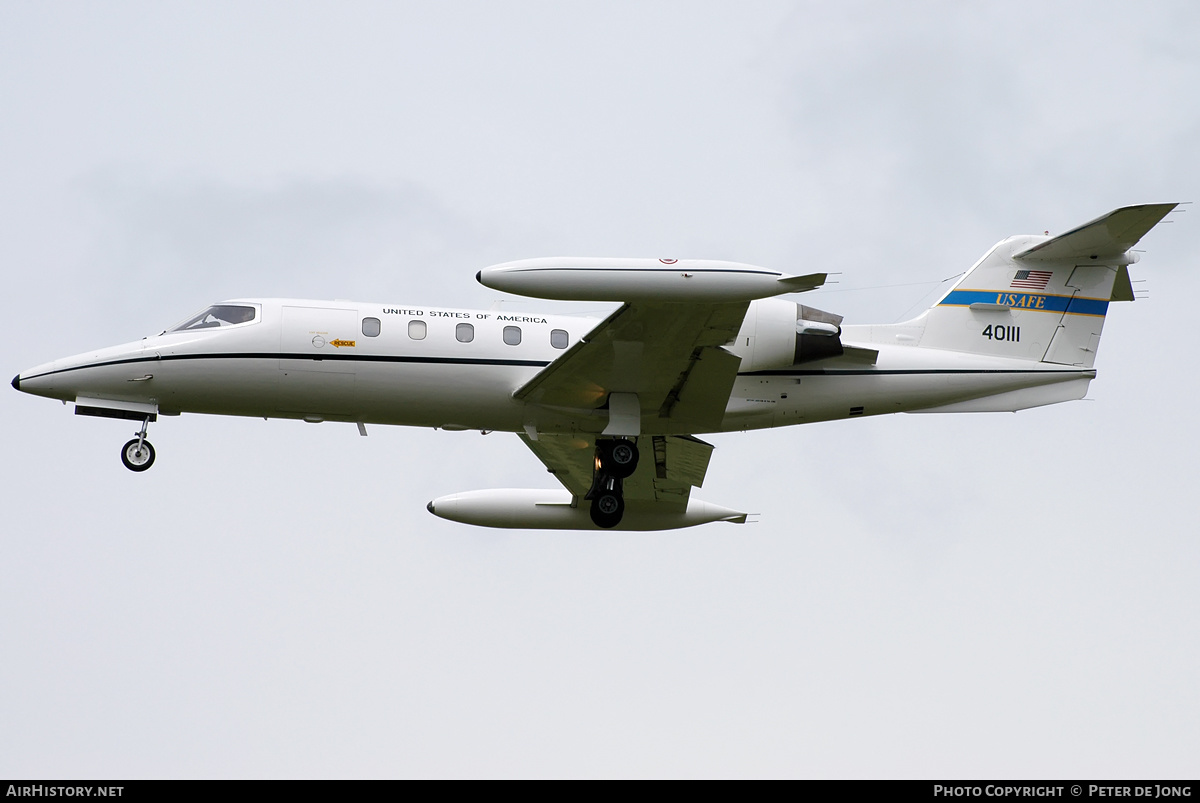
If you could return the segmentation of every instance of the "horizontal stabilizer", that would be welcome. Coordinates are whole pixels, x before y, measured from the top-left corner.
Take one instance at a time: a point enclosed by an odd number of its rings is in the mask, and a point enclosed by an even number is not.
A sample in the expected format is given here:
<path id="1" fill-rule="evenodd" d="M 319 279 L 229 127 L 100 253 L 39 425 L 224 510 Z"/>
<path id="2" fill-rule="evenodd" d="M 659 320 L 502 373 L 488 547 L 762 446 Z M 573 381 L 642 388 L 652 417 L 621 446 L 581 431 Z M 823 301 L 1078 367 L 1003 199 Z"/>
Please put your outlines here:
<path id="1" fill-rule="evenodd" d="M 1141 205 L 1120 208 L 1063 234 L 1058 235 L 1014 255 L 1015 259 L 1030 261 L 1044 261 L 1077 259 L 1102 260 L 1121 256 L 1132 247 L 1170 212 L 1179 204 L 1174 203 Z"/>

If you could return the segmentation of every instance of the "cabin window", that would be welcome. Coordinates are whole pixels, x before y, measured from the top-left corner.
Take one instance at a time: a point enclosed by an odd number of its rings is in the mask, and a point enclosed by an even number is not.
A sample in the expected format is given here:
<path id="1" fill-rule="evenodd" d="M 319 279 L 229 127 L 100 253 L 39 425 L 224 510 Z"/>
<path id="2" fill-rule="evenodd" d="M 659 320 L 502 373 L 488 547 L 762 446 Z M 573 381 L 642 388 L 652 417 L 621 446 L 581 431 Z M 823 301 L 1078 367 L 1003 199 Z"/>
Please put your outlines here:
<path id="1" fill-rule="evenodd" d="M 186 331 L 230 326 L 250 322 L 255 319 L 256 310 L 253 306 L 231 305 L 215 305 L 210 307 L 203 312 L 170 329 L 171 332 Z"/>
<path id="2" fill-rule="evenodd" d="M 410 338 L 416 340 L 421 340 L 425 339 L 427 332 L 427 326 L 426 322 L 419 320 L 410 320 L 408 323 L 408 333 Z"/>
<path id="3" fill-rule="evenodd" d="M 513 346 L 521 344 L 522 335 L 520 327 L 512 326 L 506 326 L 503 330 L 503 340 L 505 344 Z"/>
<path id="4" fill-rule="evenodd" d="M 456 326 L 456 338 L 459 342 L 466 343 L 472 342 L 474 337 L 474 329 L 472 324 L 466 323 L 461 323 Z"/>
<path id="5" fill-rule="evenodd" d="M 362 334 L 367 337 L 375 337 L 379 335 L 381 330 L 381 323 L 380 319 L 372 317 L 363 318 L 362 325 Z"/>
<path id="6" fill-rule="evenodd" d="M 567 330 L 555 329 L 550 332 L 550 341 L 552 346 L 557 349 L 564 349 L 568 346 L 569 340 L 569 336 Z"/>

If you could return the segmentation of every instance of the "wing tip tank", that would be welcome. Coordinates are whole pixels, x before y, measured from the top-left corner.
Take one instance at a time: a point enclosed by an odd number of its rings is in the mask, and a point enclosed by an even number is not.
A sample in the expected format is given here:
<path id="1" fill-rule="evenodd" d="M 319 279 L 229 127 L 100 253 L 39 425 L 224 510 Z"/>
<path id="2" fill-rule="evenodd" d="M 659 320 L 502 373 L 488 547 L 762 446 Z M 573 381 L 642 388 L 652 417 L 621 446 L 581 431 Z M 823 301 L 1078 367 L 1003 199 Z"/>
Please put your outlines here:
<path id="1" fill-rule="evenodd" d="M 591 521 L 585 505 L 574 505 L 572 494 L 564 490 L 508 489 L 489 489 L 452 494 L 437 498 L 427 503 L 427 511 L 440 518 L 465 524 L 503 529 L 602 530 Z M 686 509 L 676 512 L 640 511 L 635 503 L 627 507 L 624 519 L 613 531 L 652 531 L 678 529 L 714 522 L 745 523 L 749 514 L 691 498 Z"/>
<path id="2" fill-rule="evenodd" d="M 479 271 L 476 277 L 481 284 L 493 289 L 525 296 L 559 300 L 632 302 L 637 301 L 673 302 L 738 302 L 815 289 L 825 281 L 826 273 L 792 276 L 749 264 L 707 260 L 590 258 L 539 258 L 498 264 Z"/>

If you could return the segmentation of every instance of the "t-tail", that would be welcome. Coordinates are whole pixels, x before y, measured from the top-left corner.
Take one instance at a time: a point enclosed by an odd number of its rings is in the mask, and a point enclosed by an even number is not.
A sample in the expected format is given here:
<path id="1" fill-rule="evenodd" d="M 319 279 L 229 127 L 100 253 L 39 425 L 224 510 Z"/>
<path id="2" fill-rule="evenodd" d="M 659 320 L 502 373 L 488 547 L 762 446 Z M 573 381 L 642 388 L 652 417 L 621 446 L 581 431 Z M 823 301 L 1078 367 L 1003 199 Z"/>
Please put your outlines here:
<path id="1" fill-rule="evenodd" d="M 1013 236 L 999 243 L 983 256 L 935 305 L 918 318 L 894 327 L 922 347 L 1092 368 L 1108 307 L 1113 302 L 1135 300 L 1127 265 L 1137 262 L 1137 254 L 1129 250 L 1178 204 L 1171 203 L 1123 207 L 1058 236 Z"/>

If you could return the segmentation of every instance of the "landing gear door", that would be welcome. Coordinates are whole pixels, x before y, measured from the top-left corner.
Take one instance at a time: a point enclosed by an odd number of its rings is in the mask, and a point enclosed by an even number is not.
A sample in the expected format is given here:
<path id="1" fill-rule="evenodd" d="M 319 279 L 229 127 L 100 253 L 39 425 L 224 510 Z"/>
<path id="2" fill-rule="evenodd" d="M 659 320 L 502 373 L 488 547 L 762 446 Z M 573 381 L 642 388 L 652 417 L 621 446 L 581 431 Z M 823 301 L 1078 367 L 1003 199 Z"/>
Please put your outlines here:
<path id="1" fill-rule="evenodd" d="M 358 315 L 356 310 L 316 307 L 284 306 L 279 366 L 280 374 L 279 410 L 303 413 L 318 417 L 351 413 L 354 407 L 356 362 L 353 358 L 358 345 Z"/>

